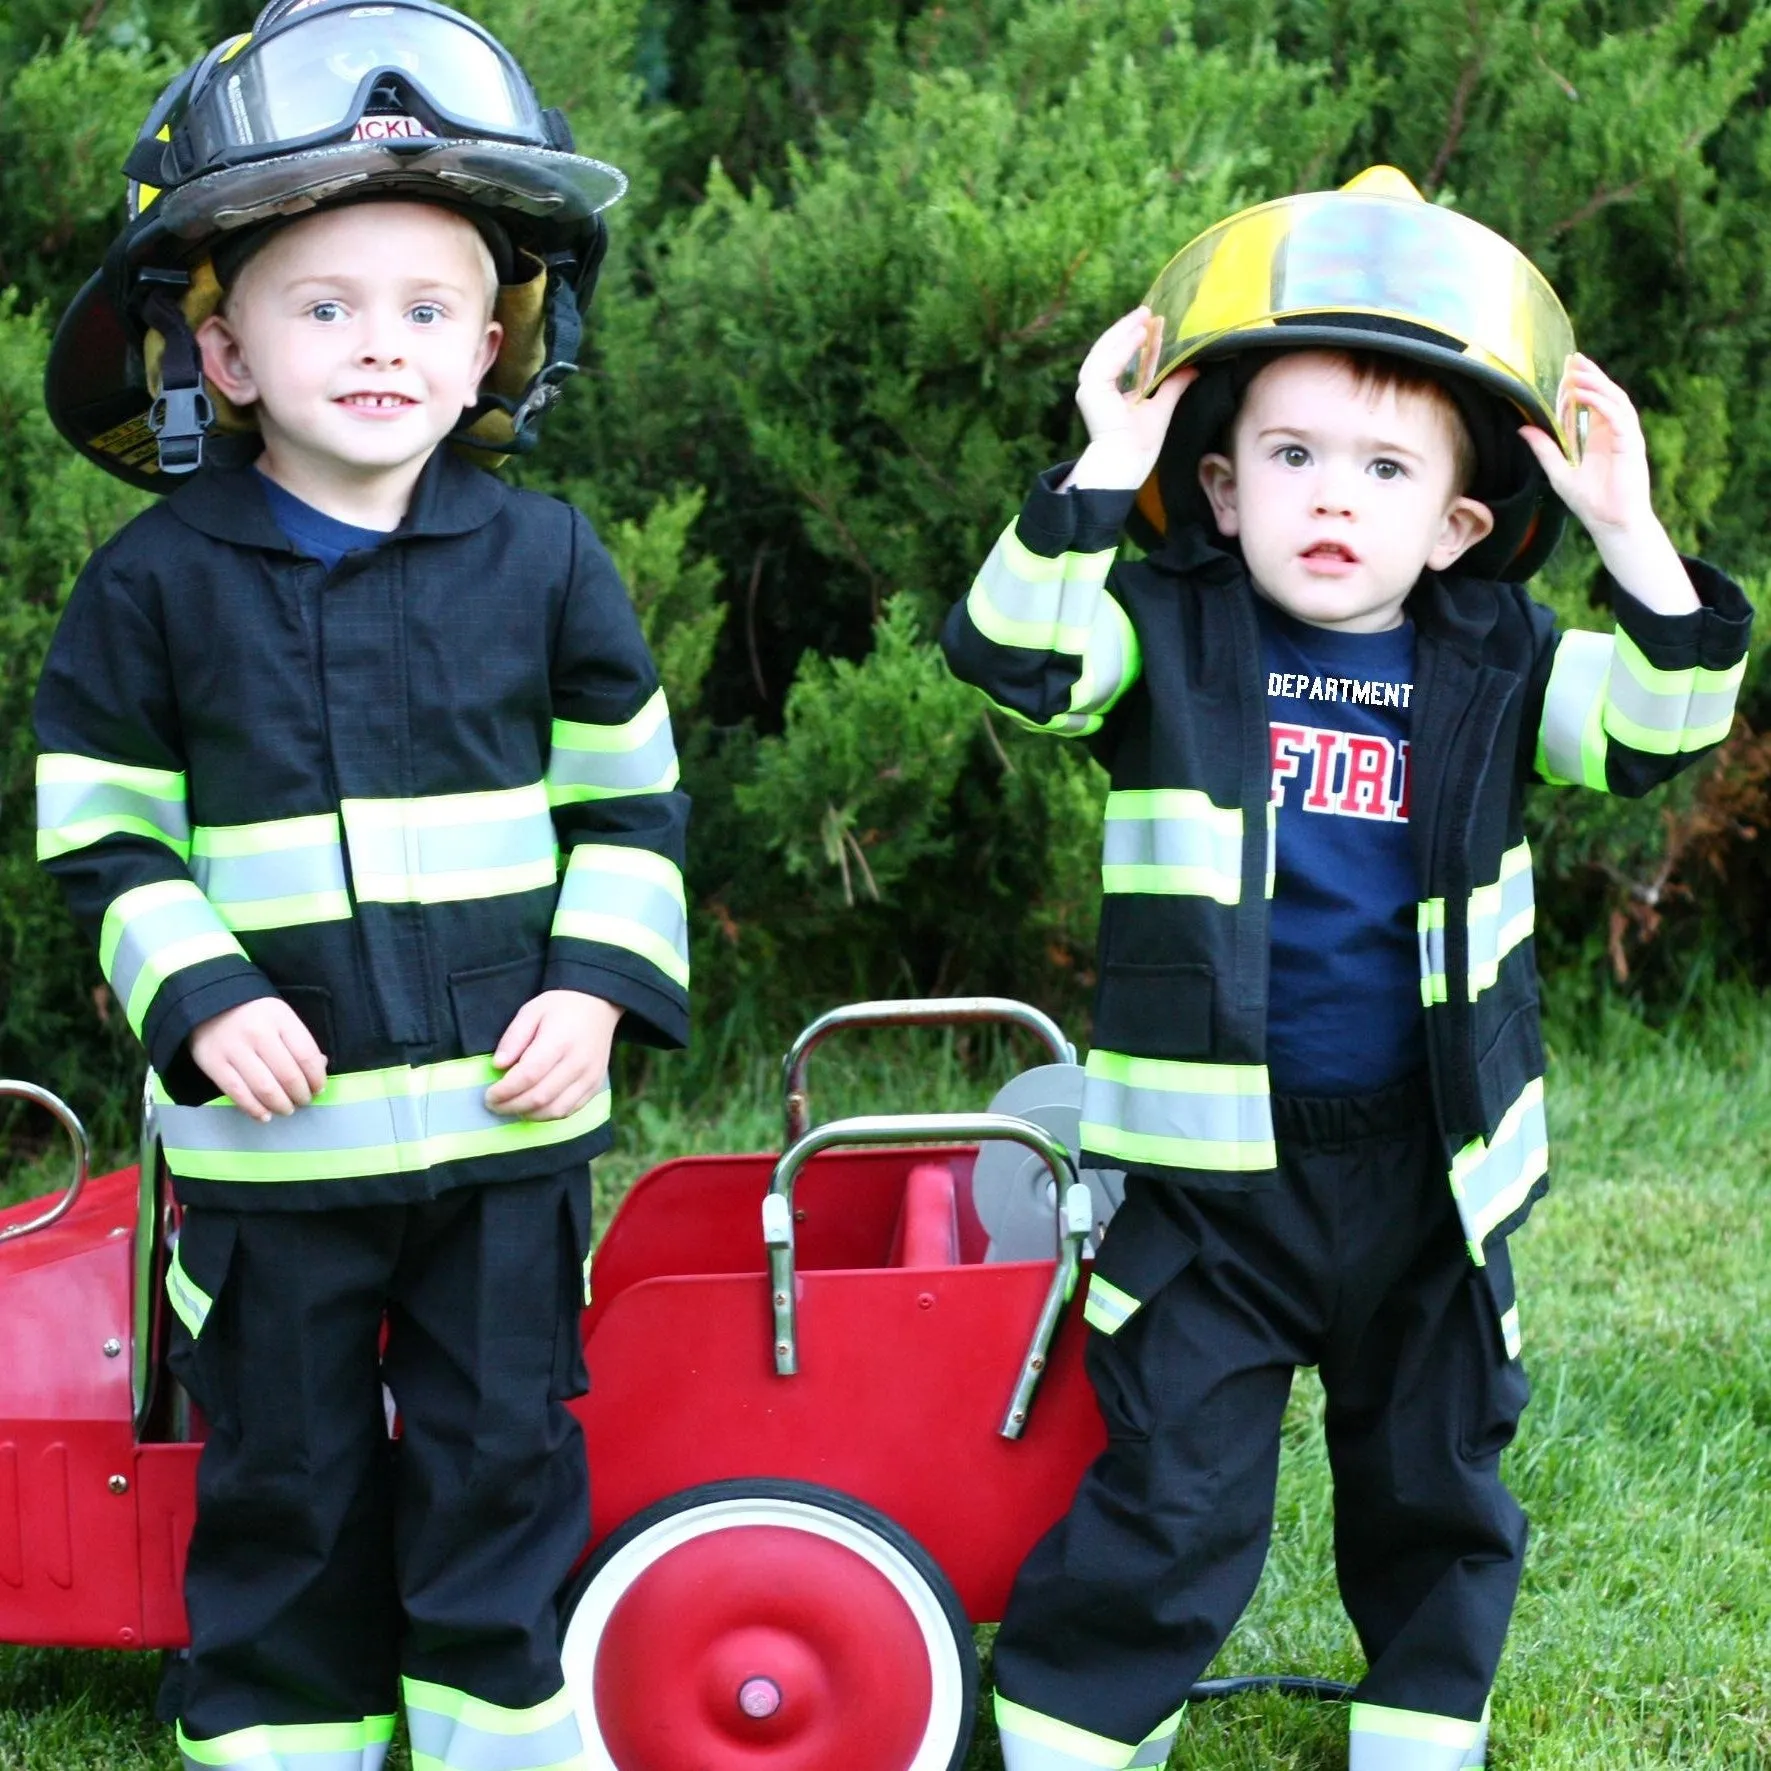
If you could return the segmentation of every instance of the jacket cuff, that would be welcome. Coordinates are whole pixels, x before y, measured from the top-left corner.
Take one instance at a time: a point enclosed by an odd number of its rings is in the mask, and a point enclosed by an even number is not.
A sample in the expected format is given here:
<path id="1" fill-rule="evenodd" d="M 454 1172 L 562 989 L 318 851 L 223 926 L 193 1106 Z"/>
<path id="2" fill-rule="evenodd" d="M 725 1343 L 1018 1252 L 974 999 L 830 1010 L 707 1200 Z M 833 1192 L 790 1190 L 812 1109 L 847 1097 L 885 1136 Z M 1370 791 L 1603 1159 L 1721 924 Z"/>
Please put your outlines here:
<path id="1" fill-rule="evenodd" d="M 1067 552 L 1098 553 L 1118 546 L 1137 493 L 1096 488 L 1061 491 L 1057 489 L 1075 465 L 1065 461 L 1038 476 L 1017 521 L 1017 533 L 1024 544 L 1040 557 L 1055 558 Z"/>
<path id="2" fill-rule="evenodd" d="M 618 1005 L 626 1011 L 617 1029 L 617 1038 L 664 1049 L 679 1049 L 687 1045 L 690 1027 L 687 994 L 669 985 L 657 971 L 636 959 L 632 972 L 611 963 L 582 960 L 555 953 L 549 956 L 541 989 L 573 989 Z"/>
<path id="3" fill-rule="evenodd" d="M 1724 573 L 1702 560 L 1680 555 L 1700 602 L 1700 609 L 1682 614 L 1667 614 L 1651 610 L 1605 571 L 1601 571 L 1600 591 L 1610 599 L 1618 624 L 1655 668 L 1678 671 L 1696 666 L 1711 669 L 1730 669 L 1746 654 L 1754 612 L 1742 588 Z"/>
<path id="4" fill-rule="evenodd" d="M 202 1023 L 230 1009 L 256 999 L 279 995 L 267 977 L 257 967 L 241 962 L 218 976 L 212 975 L 193 988 L 176 994 L 169 984 L 163 985 L 147 1016 L 143 1029 L 143 1042 L 151 1064 L 177 1105 L 199 1105 L 213 1099 L 221 1092 L 190 1055 L 189 1038 Z"/>

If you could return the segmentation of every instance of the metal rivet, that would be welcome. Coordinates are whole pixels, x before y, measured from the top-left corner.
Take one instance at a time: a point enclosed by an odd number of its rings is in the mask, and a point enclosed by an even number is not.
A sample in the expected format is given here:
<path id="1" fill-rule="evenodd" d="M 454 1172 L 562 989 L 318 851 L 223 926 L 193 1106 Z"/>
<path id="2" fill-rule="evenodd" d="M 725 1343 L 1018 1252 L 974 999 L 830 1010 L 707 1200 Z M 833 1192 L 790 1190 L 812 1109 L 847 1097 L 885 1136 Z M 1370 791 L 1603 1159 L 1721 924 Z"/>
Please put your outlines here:
<path id="1" fill-rule="evenodd" d="M 1015 1410 L 1012 1416 L 1013 1421 L 1018 1424 L 1024 1423 L 1027 1417 L 1025 1410 Z"/>
<path id="2" fill-rule="evenodd" d="M 785 1307 L 788 1301 L 786 1292 L 777 1292 L 773 1294 L 773 1303 L 778 1308 Z"/>
<path id="3" fill-rule="evenodd" d="M 767 1677 L 753 1676 L 742 1683 L 737 1694 L 738 1707 L 745 1716 L 757 1720 L 767 1719 L 778 1711 L 782 1702 L 782 1694 L 777 1684 Z"/>
<path id="4" fill-rule="evenodd" d="M 115 1358 L 121 1355 L 122 1349 L 122 1342 L 117 1338 L 113 1337 L 107 1339 L 103 1344 L 103 1354 L 108 1358 Z"/>
<path id="5" fill-rule="evenodd" d="M 788 1341 L 783 1340 L 776 1343 L 776 1351 L 778 1354 L 785 1355 L 790 1351 L 790 1345 Z"/>
<path id="6" fill-rule="evenodd" d="M 932 1293 L 924 1292 L 917 1295 L 917 1301 L 918 1307 L 925 1310 L 932 1308 L 936 1300 Z"/>
<path id="7" fill-rule="evenodd" d="M 1030 1361 L 1030 1369 L 1036 1372 L 1042 1370 L 1045 1364 L 1045 1360 L 1043 1356 L 1036 1355 Z"/>
<path id="8" fill-rule="evenodd" d="M 794 1211 L 794 1218 L 796 1222 L 803 1222 L 807 1221 L 807 1212 L 802 1208 Z"/>
<path id="9" fill-rule="evenodd" d="M 113 1474 L 108 1479 L 108 1487 L 111 1493 L 121 1496 L 129 1491 L 129 1482 L 126 1476 L 119 1474 Z"/>

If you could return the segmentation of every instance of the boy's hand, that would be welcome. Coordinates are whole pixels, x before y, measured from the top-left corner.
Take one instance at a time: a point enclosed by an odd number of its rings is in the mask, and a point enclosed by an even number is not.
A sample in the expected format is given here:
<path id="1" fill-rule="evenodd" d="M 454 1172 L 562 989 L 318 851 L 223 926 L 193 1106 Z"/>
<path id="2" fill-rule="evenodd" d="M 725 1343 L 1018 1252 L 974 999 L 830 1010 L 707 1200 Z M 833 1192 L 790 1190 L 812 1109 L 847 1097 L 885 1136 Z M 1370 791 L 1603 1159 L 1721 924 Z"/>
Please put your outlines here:
<path id="1" fill-rule="evenodd" d="M 605 1084 L 613 1035 L 623 1010 L 612 1003 L 580 991 L 562 989 L 543 992 L 523 1005 L 504 1033 L 493 1056 L 493 1064 L 507 1073 L 486 1092 L 486 1105 L 497 1113 L 534 1120 L 561 1119 L 577 1111 Z"/>
<path id="2" fill-rule="evenodd" d="M 282 998 L 266 997 L 246 1002 L 200 1023 L 190 1037 L 191 1055 L 199 1067 L 235 1106 L 263 1124 L 275 1115 L 289 1116 L 300 1106 L 307 1106 L 325 1083 L 328 1061 L 303 1023 Z"/>
<path id="3" fill-rule="evenodd" d="M 1590 414 L 1585 445 L 1579 465 L 1571 465 L 1548 434 L 1534 425 L 1519 429 L 1556 493 L 1587 530 L 1612 578 L 1651 609 L 1668 614 L 1695 611 L 1701 604 L 1676 551 L 1653 510 L 1645 443 L 1638 415 L 1626 393 L 1589 359 L 1578 354 L 1570 358 L 1557 398 L 1565 428 L 1572 430 L 1577 405 Z"/>
<path id="4" fill-rule="evenodd" d="M 1147 399 L 1144 390 L 1160 337 L 1160 324 L 1147 307 L 1139 307 L 1112 324 L 1091 347 L 1079 371 L 1076 399 L 1091 440 L 1062 489 L 1100 488 L 1133 491 L 1142 485 L 1156 464 L 1175 406 L 1197 375 L 1197 369 L 1177 370 Z M 1133 360 L 1146 358 L 1138 384 L 1130 393 L 1121 390 L 1118 379 Z"/>

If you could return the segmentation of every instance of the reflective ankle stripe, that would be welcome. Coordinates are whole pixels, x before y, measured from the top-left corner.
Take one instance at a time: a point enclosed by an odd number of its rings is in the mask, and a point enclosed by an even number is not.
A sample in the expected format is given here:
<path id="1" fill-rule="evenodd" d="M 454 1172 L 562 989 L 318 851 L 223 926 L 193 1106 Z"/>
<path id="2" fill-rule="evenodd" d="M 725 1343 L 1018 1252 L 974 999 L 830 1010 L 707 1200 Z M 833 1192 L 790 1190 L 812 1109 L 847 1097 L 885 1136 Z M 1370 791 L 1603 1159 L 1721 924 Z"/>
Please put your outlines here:
<path id="1" fill-rule="evenodd" d="M 253 931 L 348 919 L 353 912 L 346 883 L 339 817 L 330 813 L 239 825 L 197 827 L 192 833 L 190 867 L 193 878 L 229 929 Z"/>
<path id="2" fill-rule="evenodd" d="M 231 957 L 247 962 L 244 951 L 193 882 L 183 878 L 155 882 L 120 894 L 107 908 L 100 934 L 100 964 L 134 1032 L 140 1038 L 149 1009 L 161 986 L 174 974 L 213 959 Z"/>
<path id="3" fill-rule="evenodd" d="M 1482 1764 L 1487 1732 L 1486 1718 L 1475 1721 L 1355 1702 L 1351 1707 L 1349 1759 L 1349 1771 L 1473 1771 Z"/>
<path id="4" fill-rule="evenodd" d="M 178 1245 L 174 1243 L 165 1278 L 165 1285 L 169 1303 L 194 1340 L 200 1336 L 213 1305 L 213 1299 L 191 1279 L 182 1267 Z"/>
<path id="5" fill-rule="evenodd" d="M 1468 901 L 1468 1000 L 1472 1002 L 1498 981 L 1501 960 L 1533 933 L 1535 915 L 1531 857 L 1528 843 L 1522 842 L 1503 854 L 1496 880 L 1473 890 Z M 1446 900 L 1434 897 L 1417 905 L 1417 930 L 1420 954 L 1422 1003 L 1428 1008 L 1449 1001 L 1445 954 Z"/>
<path id="6" fill-rule="evenodd" d="M 597 1131 L 610 1117 L 610 1094 L 606 1087 L 569 1118 L 534 1122 L 495 1114 L 484 1102 L 485 1090 L 502 1075 L 487 1054 L 422 1066 L 332 1075 L 310 1105 L 262 1125 L 224 1100 L 197 1107 L 175 1105 L 157 1076 L 152 1083 L 167 1161 L 174 1174 L 196 1180 L 254 1183 L 303 1182 L 421 1172 L 445 1163 L 551 1146 Z"/>
<path id="7" fill-rule="evenodd" d="M 394 1730 L 394 1717 L 388 1714 L 353 1722 L 294 1725 L 261 1724 L 210 1739 L 192 1740 L 179 1724 L 176 1737 L 186 1771 L 211 1771 L 219 1766 L 229 1771 L 381 1771 Z"/>
<path id="8" fill-rule="evenodd" d="M 583 1771 L 582 1738 L 570 1694 L 563 1689 L 544 1703 L 523 1709 L 508 1709 L 446 1686 L 406 1678 L 402 1680 L 414 1771 Z"/>
<path id="9" fill-rule="evenodd" d="M 1532 1187 L 1548 1170 L 1548 1146 L 1541 1077 L 1528 1082 L 1503 1116 L 1491 1140 L 1473 1139 L 1454 1158 L 1449 1179 L 1474 1263 L 1484 1265 L 1483 1243 L 1492 1231 L 1523 1204 Z"/>
<path id="10" fill-rule="evenodd" d="M 1010 1701 L 999 1690 L 994 1696 L 994 1710 L 1005 1771 L 1127 1771 L 1139 1750 L 1139 1743 L 1125 1743 L 1095 1734 Z"/>
<path id="11" fill-rule="evenodd" d="M 687 987 L 689 972 L 686 901 L 682 873 L 675 863 L 653 851 L 620 845 L 586 843 L 572 849 L 551 929 L 554 936 L 582 939 L 623 948 L 650 962 L 679 986 Z"/>
<path id="12" fill-rule="evenodd" d="M 1516 1305 L 1506 1310 L 1501 1316 L 1500 1323 L 1504 1347 L 1508 1358 L 1516 1360 L 1522 1351 L 1522 1336 L 1518 1309 Z"/>
<path id="13" fill-rule="evenodd" d="M 343 800 L 340 807 L 349 853 L 353 888 L 358 902 L 412 902 L 430 904 L 492 897 L 554 887 L 558 876 L 558 851 L 544 784 L 538 782 L 519 788 L 408 799 Z"/>
<path id="14" fill-rule="evenodd" d="M 1208 896 L 1227 906 L 1240 900 L 1243 830 L 1241 809 L 1217 807 L 1201 790 L 1169 789 L 1111 791 L 1106 800 L 1101 883 L 1105 892 Z"/>
<path id="15" fill-rule="evenodd" d="M 1090 1052 L 1086 1067 L 1081 1133 L 1084 1148 L 1109 1156 L 1172 1167 L 1241 1172 L 1269 1169 L 1276 1165 L 1268 1074 L 1265 1066 L 1203 1063 L 1139 1057 L 1098 1049 Z"/>
<path id="16" fill-rule="evenodd" d="M 1075 661 L 1080 675 L 1071 688 L 1067 710 L 1042 723 L 1004 708 L 1023 727 L 1081 736 L 1098 729 L 1107 710 L 1121 697 L 1141 672 L 1141 649 L 1128 615 L 1104 587 L 1116 550 L 1044 556 L 1026 546 L 1013 523 L 1001 535 L 969 591 L 964 608 L 972 624 L 986 640 L 999 645 L 1055 654 Z"/>
<path id="17" fill-rule="evenodd" d="M 36 764 L 37 858 L 42 861 L 91 845 L 113 835 L 143 836 L 165 844 L 183 860 L 189 852 L 186 776 L 180 772 L 134 767 L 71 753 L 40 754 Z"/>
<path id="18" fill-rule="evenodd" d="M 1674 755 L 1707 747 L 1726 738 L 1731 727 L 1736 697 L 1745 672 L 1745 659 L 1721 672 L 1693 666 L 1682 670 L 1663 670 L 1652 664 L 1630 636 L 1620 630 L 1613 635 L 1613 654 L 1607 684 L 1603 722 L 1606 734 L 1636 750 L 1654 755 Z"/>
<path id="19" fill-rule="evenodd" d="M 631 720 L 611 726 L 555 719 L 552 725 L 550 754 L 545 779 L 548 800 L 552 807 L 668 790 L 676 786 L 680 775 L 664 691 L 659 688 Z"/>

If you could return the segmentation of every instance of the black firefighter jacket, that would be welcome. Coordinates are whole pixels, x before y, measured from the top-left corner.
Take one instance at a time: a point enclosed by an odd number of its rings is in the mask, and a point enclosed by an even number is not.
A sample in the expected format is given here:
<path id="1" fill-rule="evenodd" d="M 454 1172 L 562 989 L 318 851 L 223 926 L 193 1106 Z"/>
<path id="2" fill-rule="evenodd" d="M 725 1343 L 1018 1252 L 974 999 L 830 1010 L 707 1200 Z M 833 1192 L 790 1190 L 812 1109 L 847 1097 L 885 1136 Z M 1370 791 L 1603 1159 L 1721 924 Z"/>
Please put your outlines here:
<path id="1" fill-rule="evenodd" d="M 686 813 L 663 693 L 620 578 L 587 522 L 566 504 L 510 487 L 439 449 L 420 478 L 407 519 L 380 547 L 347 555 L 332 572 L 294 552 L 273 520 L 254 468 L 204 471 L 126 526 L 83 570 L 53 641 L 37 694 L 39 857 L 59 881 L 151 1063 L 160 1130 L 181 1198 L 236 1208 L 313 1208 L 422 1198 L 464 1183 L 531 1175 L 589 1158 L 609 1142 L 607 1089 L 564 1121 L 513 1121 L 484 1107 L 494 1046 L 521 1004 L 543 989 L 575 988 L 623 1005 L 625 1035 L 665 1046 L 686 1039 L 688 972 L 682 866 Z M 224 1101 L 189 1056 L 197 1024 L 246 1000 L 277 994 L 294 1007 L 330 1061 L 327 1085 L 312 1104 L 262 1127 Z"/>
<path id="2" fill-rule="evenodd" d="M 1177 529 L 1146 562 L 1114 562 L 1132 495 L 1091 489 L 1059 494 L 1063 468 L 1044 476 L 947 622 L 942 641 L 952 669 L 1024 726 L 1086 738 L 1110 775 L 1103 844 L 1099 977 L 1081 1139 L 1093 1161 L 1219 1187 L 1254 1185 L 1275 1167 L 1265 1044 L 1273 841 L 1267 704 L 1252 592 L 1242 561 L 1196 528 Z M 1428 1062 L 1448 1173 L 1473 1261 L 1521 1221 L 1546 1185 L 1547 1158 L 1530 858 L 1522 822 L 1522 789 L 1533 780 L 1636 796 L 1681 769 L 1728 734 L 1752 616 L 1741 589 L 1712 568 L 1687 561 L 1704 608 L 1687 616 L 1656 615 L 1613 584 L 1617 633 L 1562 632 L 1520 586 L 1425 573 L 1407 607 L 1417 629 L 1410 823 L 1422 894 L 1417 913 Z"/>

